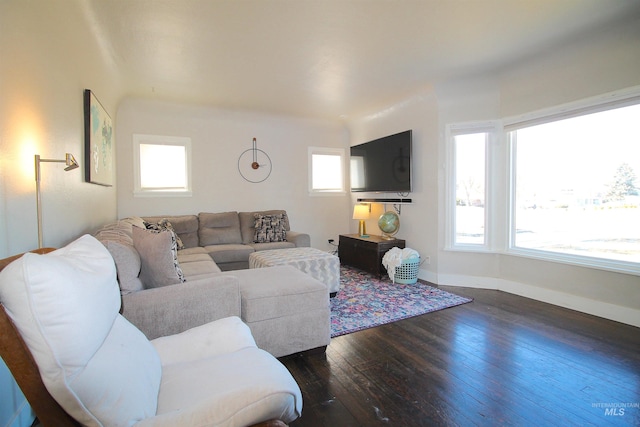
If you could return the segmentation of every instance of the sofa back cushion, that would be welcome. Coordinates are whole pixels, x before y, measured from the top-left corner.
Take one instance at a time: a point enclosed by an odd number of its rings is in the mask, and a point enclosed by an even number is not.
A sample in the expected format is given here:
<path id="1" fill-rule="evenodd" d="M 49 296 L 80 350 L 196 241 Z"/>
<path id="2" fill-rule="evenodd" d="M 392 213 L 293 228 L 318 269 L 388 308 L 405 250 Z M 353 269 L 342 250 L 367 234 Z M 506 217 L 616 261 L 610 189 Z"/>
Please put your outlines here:
<path id="1" fill-rule="evenodd" d="M 141 267 L 141 261 L 139 256 L 133 245 L 132 229 L 137 226 L 132 226 L 132 219 L 128 218 L 104 226 L 93 235 L 109 250 L 115 262 L 117 270 L 117 278 L 122 294 L 126 294 L 144 289 L 142 282 L 138 279 Z M 144 226 L 141 219 L 140 224 Z"/>
<path id="2" fill-rule="evenodd" d="M 114 260 L 116 265 L 118 282 L 120 286 L 121 294 L 123 295 L 143 290 L 144 287 L 139 277 L 141 269 L 141 260 L 139 254 L 133 245 L 127 245 L 113 241 L 107 240 L 101 243 L 107 248 Z"/>
<path id="3" fill-rule="evenodd" d="M 185 248 L 200 247 L 198 234 L 199 224 L 198 216 L 194 215 L 178 215 L 176 216 L 157 216 L 143 217 L 144 220 L 150 223 L 158 223 L 165 219 L 170 222 L 175 232 L 181 240 Z"/>
<path id="4" fill-rule="evenodd" d="M 240 222 L 238 212 L 234 212 L 214 213 L 199 213 L 199 221 L 200 225 L 199 232 L 200 245 L 203 246 L 223 244 L 238 244 L 242 243 L 242 236 L 240 230 Z"/>
<path id="5" fill-rule="evenodd" d="M 43 382 L 54 399 L 73 417 L 85 425 L 131 425 L 140 420 L 155 415 L 162 371 L 158 354 L 141 332 L 119 315 L 120 300 L 114 263 L 107 249 L 93 237 L 85 235 L 63 248 L 45 255 L 27 254 L 5 268 L 0 274 L 0 300 L 26 343 L 38 366 Z"/>
<path id="6" fill-rule="evenodd" d="M 255 220 L 256 222 L 255 214 L 262 215 L 276 215 L 283 214 L 282 221 L 285 231 L 290 231 L 290 224 L 285 210 L 265 210 L 267 211 L 239 212 L 240 227 L 242 238 L 242 244 L 250 244 L 255 242 Z"/>

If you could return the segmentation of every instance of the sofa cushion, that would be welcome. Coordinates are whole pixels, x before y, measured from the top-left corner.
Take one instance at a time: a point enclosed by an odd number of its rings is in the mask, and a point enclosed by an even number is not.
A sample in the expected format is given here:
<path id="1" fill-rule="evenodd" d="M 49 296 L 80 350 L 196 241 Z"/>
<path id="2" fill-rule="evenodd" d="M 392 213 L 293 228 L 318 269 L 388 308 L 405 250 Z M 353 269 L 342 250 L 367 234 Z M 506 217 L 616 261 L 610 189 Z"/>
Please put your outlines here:
<path id="1" fill-rule="evenodd" d="M 240 244 L 242 241 L 239 219 L 237 212 L 226 212 L 222 213 L 199 213 L 199 232 L 200 246 L 204 246 L 226 244 Z"/>
<path id="2" fill-rule="evenodd" d="M 133 227 L 133 236 L 134 246 L 140 255 L 141 263 L 140 279 L 146 288 L 152 288 L 165 286 L 184 282 L 184 276 L 179 264 L 177 257 L 177 245 L 174 233 L 167 231 L 163 231 L 157 232 L 149 230 L 144 230 L 137 227 Z"/>
<path id="3" fill-rule="evenodd" d="M 56 401 L 73 417 L 85 425 L 129 425 L 155 414 L 161 374 L 160 360 L 155 350 L 143 334 L 118 314 L 120 302 L 114 263 L 106 248 L 92 236 L 85 235 L 63 248 L 45 255 L 26 254 L 0 272 L 0 299 L 19 331 L 38 365 L 43 382 Z"/>
<path id="4" fill-rule="evenodd" d="M 255 228 L 255 214 L 266 215 L 276 215 L 280 214 L 283 215 L 283 222 L 285 231 L 290 231 L 290 225 L 286 210 L 267 210 L 265 211 L 241 212 L 238 214 L 240 222 L 240 227 L 242 238 L 242 243 L 249 244 L 254 242 Z"/>
<path id="5" fill-rule="evenodd" d="M 182 270 L 186 279 L 192 280 L 198 278 L 208 275 L 219 273 L 220 269 L 209 255 L 205 253 L 193 254 L 182 254 L 180 250 L 178 253 L 178 259 Z"/>
<path id="6" fill-rule="evenodd" d="M 144 224 L 146 229 L 157 231 L 169 231 L 174 234 L 176 241 L 178 251 L 179 250 L 184 249 L 184 245 L 180 237 L 176 233 L 171 223 L 168 219 L 164 218 L 157 222 L 147 222 L 146 220 Z"/>
<path id="7" fill-rule="evenodd" d="M 288 424 L 301 415 L 303 402 L 299 387 L 284 365 L 279 362 L 266 352 L 256 347 L 247 347 L 232 353 L 228 353 L 187 363 L 171 364 L 163 367 L 162 383 L 158 400 L 158 412 L 155 418 L 144 420 L 135 427 L 168 426 L 247 426 L 271 419 L 280 419 Z M 203 381 L 202 378 L 216 378 L 211 381 Z"/>
<path id="8" fill-rule="evenodd" d="M 226 244 L 224 245 L 211 245 L 204 248 L 215 262 L 219 264 L 222 263 L 241 262 L 248 261 L 250 254 L 254 252 L 254 250 L 251 246 L 239 244 Z"/>
<path id="9" fill-rule="evenodd" d="M 141 260 L 138 252 L 133 246 L 107 240 L 102 242 L 109 251 L 116 264 L 117 276 L 122 295 L 126 294 L 144 289 L 142 282 L 139 277 L 141 269 Z"/>
<path id="10" fill-rule="evenodd" d="M 159 222 L 165 219 L 170 222 L 175 232 L 180 238 L 185 248 L 192 248 L 200 246 L 198 234 L 199 224 L 198 216 L 194 215 L 177 215 L 175 216 L 152 216 L 144 217 L 144 220 L 148 222 Z"/>
<path id="11" fill-rule="evenodd" d="M 327 308 L 329 304 L 329 295 L 326 285 L 310 276 L 291 266 L 275 266 L 272 267 L 224 272 L 220 274 L 235 276 L 238 280 L 242 301 L 242 319 L 248 323 L 289 316 L 298 313 L 302 313 L 315 310 L 321 307 Z"/>
<path id="12" fill-rule="evenodd" d="M 258 243 L 251 243 L 250 246 L 256 251 L 270 250 L 279 249 L 285 249 L 294 248 L 297 246 L 293 242 L 287 241 L 282 242 L 278 242 Z"/>
<path id="13" fill-rule="evenodd" d="M 283 214 L 264 215 L 260 214 L 254 214 L 255 222 L 255 229 L 253 242 L 258 243 L 281 242 L 286 241 L 286 231 L 284 227 L 284 223 Z"/>
<path id="14" fill-rule="evenodd" d="M 112 241 L 127 245 L 133 245 L 132 234 L 132 226 L 130 222 L 122 220 L 107 224 L 97 231 L 94 235 L 95 238 L 102 242 L 108 241 Z"/>

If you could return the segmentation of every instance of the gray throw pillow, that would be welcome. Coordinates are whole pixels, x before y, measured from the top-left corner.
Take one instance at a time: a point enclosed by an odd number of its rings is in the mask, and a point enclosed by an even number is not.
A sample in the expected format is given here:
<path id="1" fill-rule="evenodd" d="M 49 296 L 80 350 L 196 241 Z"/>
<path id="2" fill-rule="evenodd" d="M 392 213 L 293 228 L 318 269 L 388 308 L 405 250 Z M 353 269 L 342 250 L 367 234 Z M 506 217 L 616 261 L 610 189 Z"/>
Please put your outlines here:
<path id="1" fill-rule="evenodd" d="M 182 241 L 178 235 L 175 231 L 171 223 L 168 219 L 164 218 L 157 223 L 155 223 L 144 221 L 145 228 L 151 230 L 158 231 L 162 231 L 167 230 L 173 232 L 176 240 L 178 250 L 184 249 L 184 245 Z"/>
<path id="2" fill-rule="evenodd" d="M 165 286 L 185 282 L 184 276 L 177 259 L 177 245 L 174 233 L 169 231 L 161 231 L 157 232 L 149 230 L 144 230 L 137 227 L 133 227 L 133 238 L 134 246 L 140 255 L 141 265 L 140 279 L 146 288 L 152 288 Z"/>
<path id="3" fill-rule="evenodd" d="M 141 262 L 139 254 L 132 245 L 128 245 L 113 241 L 106 241 L 102 242 L 109 251 L 115 262 L 117 271 L 117 277 L 122 295 L 143 290 L 144 286 L 139 278 L 139 274 L 141 269 Z"/>

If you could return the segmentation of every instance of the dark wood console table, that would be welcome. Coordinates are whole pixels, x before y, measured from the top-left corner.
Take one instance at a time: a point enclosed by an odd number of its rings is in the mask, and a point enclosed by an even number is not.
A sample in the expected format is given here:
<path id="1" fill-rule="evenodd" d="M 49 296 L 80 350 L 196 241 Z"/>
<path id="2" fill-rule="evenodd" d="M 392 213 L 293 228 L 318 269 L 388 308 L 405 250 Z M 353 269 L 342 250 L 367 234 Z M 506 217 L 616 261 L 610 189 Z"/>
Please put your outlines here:
<path id="1" fill-rule="evenodd" d="M 386 239 L 376 235 L 369 235 L 369 237 L 361 237 L 357 234 L 339 235 L 339 240 L 338 253 L 341 264 L 349 265 L 366 271 L 380 278 L 387 271 L 382 265 L 382 258 L 387 251 L 394 247 L 405 248 L 405 240 L 397 239 Z"/>

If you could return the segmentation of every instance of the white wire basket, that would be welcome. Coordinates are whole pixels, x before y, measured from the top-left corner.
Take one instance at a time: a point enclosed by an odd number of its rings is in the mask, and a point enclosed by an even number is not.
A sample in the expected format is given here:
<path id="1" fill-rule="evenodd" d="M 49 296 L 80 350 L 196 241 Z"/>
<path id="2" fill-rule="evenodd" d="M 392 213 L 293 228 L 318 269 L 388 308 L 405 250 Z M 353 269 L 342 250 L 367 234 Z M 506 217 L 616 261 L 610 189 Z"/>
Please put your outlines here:
<path id="1" fill-rule="evenodd" d="M 420 264 L 420 258 L 412 258 L 403 260 L 401 265 L 395 267 L 394 283 L 409 284 L 416 284 L 418 277 L 418 272 Z"/>

